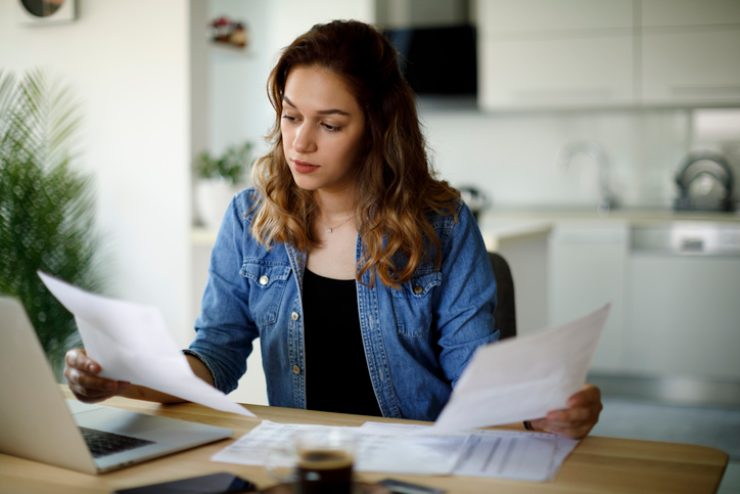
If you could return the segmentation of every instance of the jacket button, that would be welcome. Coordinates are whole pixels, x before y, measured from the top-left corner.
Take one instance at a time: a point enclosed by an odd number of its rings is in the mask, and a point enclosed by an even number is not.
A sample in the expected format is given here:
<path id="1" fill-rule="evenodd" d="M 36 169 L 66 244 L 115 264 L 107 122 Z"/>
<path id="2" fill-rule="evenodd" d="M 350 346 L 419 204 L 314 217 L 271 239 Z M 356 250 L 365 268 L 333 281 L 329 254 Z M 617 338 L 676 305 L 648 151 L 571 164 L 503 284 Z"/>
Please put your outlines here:
<path id="1" fill-rule="evenodd" d="M 268 284 L 269 280 L 269 277 L 266 275 L 262 275 L 259 279 L 259 281 L 260 285 L 264 286 Z"/>
<path id="2" fill-rule="evenodd" d="M 292 368 L 292 373 L 296 375 L 300 374 L 301 370 L 299 366 L 297 365 L 293 365 Z"/>
<path id="3" fill-rule="evenodd" d="M 294 311 L 291 314 L 291 318 L 293 321 L 297 321 L 299 318 L 300 317 L 298 313 Z"/>
<path id="4" fill-rule="evenodd" d="M 422 294 L 423 290 L 422 286 L 416 285 L 413 287 L 413 292 L 417 295 L 418 295 Z"/>

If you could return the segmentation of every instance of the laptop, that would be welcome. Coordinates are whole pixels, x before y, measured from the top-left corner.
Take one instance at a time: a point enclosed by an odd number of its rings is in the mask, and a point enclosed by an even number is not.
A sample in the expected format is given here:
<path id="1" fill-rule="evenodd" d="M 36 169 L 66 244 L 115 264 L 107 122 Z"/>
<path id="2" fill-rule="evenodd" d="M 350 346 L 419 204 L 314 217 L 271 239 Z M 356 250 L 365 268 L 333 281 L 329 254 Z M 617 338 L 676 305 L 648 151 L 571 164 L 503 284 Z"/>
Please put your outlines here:
<path id="1" fill-rule="evenodd" d="M 233 430 L 163 417 L 153 416 L 96 404 L 90 405 L 74 400 L 66 400 L 47 361 L 41 345 L 21 303 L 16 298 L 0 297 L 0 452 L 92 474 L 101 473 L 230 437 Z"/>

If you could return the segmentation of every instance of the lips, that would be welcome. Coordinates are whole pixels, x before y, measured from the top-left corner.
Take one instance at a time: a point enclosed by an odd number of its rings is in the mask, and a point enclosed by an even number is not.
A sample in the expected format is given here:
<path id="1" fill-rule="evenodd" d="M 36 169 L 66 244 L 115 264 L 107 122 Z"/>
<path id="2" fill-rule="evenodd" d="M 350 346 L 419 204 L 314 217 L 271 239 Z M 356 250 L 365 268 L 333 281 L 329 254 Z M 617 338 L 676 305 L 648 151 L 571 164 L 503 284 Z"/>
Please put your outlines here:
<path id="1" fill-rule="evenodd" d="M 293 160 L 294 169 L 297 173 L 306 174 L 312 173 L 320 168 L 318 165 L 314 165 L 310 163 L 298 160 Z"/>

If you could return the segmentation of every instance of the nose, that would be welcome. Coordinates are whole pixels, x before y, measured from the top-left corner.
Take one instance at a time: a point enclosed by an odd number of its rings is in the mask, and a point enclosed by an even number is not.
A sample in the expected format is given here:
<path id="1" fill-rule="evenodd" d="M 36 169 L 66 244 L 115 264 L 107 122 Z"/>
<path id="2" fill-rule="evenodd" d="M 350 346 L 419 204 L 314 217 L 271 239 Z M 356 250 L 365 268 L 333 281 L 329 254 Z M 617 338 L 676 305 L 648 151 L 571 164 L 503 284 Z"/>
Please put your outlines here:
<path id="1" fill-rule="evenodd" d="M 306 123 L 302 123 L 296 130 L 293 141 L 293 146 L 296 151 L 300 153 L 308 153 L 316 150 L 316 146 L 315 137 L 310 125 Z"/>

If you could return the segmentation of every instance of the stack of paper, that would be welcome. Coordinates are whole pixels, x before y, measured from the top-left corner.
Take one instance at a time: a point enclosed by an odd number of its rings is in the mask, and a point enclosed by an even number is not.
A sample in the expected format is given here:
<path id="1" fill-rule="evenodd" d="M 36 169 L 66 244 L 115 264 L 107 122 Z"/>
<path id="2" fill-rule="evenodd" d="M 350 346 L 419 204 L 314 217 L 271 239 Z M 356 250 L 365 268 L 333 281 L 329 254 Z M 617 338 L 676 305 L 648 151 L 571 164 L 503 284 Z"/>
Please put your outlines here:
<path id="1" fill-rule="evenodd" d="M 535 481 L 542 481 L 552 478 L 557 472 L 563 461 L 578 442 L 550 434 L 501 430 L 478 431 L 471 433 L 439 434 L 429 426 L 369 422 L 358 428 L 347 428 L 354 431 L 357 439 L 356 470 L 362 472 L 378 472 L 429 475 L 450 475 L 495 477 Z M 229 446 L 214 455 L 212 461 L 250 465 L 264 465 L 275 449 L 284 449 L 296 431 L 308 429 L 328 430 L 330 426 L 299 424 L 280 424 L 264 420 L 260 425 Z"/>

